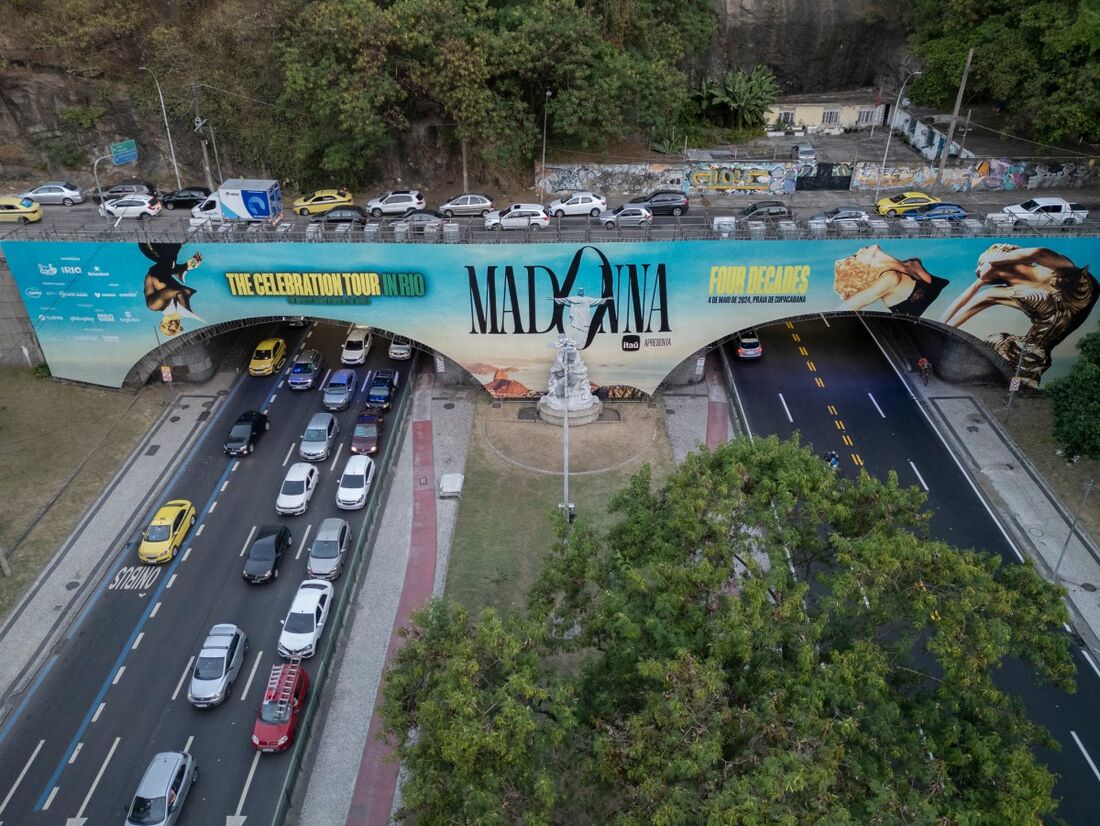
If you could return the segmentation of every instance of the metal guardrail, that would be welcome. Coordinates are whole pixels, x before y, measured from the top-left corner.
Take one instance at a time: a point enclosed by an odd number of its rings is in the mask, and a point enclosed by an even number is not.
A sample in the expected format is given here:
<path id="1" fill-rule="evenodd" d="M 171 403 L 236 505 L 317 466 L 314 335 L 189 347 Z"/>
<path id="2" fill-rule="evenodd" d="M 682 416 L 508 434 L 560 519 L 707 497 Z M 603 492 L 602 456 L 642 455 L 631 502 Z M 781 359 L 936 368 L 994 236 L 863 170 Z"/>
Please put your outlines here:
<path id="1" fill-rule="evenodd" d="M 544 243 L 579 244 L 654 241 L 711 240 L 781 240 L 1006 237 L 1015 235 L 1061 237 L 1100 237 L 1100 219 L 1073 226 L 1035 227 L 972 219 L 956 222 L 876 218 L 857 224 L 832 225 L 813 221 L 768 223 L 736 220 L 730 216 L 705 213 L 683 216 L 666 223 L 609 229 L 595 222 L 557 219 L 546 229 L 496 231 L 483 229 L 479 224 L 446 223 L 437 231 L 405 233 L 400 225 L 369 223 L 365 227 L 318 231 L 287 221 L 274 226 L 263 224 L 227 224 L 212 228 L 192 228 L 185 225 L 158 226 L 155 221 L 109 228 L 84 226 L 76 228 L 17 227 L 1 236 L 0 240 L 70 242 L 276 243 L 281 242 L 308 243 L 467 244 Z"/>

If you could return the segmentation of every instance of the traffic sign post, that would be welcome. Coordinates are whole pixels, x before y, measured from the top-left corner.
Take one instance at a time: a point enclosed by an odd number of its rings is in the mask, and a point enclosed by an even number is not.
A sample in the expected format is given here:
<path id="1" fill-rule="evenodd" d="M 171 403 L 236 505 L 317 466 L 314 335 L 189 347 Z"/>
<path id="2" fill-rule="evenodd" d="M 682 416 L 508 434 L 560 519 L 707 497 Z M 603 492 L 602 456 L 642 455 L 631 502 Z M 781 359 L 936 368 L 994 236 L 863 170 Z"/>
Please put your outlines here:
<path id="1" fill-rule="evenodd" d="M 113 163 L 118 166 L 136 162 L 138 157 L 136 142 L 133 138 L 121 142 L 110 144 L 110 150 Z"/>

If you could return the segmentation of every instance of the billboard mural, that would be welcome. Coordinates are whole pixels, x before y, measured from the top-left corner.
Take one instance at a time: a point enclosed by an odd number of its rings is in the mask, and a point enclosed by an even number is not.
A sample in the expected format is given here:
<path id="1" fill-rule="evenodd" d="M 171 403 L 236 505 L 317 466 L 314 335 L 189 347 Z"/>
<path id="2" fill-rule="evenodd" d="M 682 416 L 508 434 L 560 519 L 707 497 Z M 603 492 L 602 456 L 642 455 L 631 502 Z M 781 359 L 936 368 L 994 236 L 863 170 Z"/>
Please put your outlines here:
<path id="1" fill-rule="evenodd" d="M 54 376 L 118 387 L 134 364 L 164 341 L 208 325 L 252 317 L 302 315 L 371 325 L 410 337 L 461 364 L 498 397 L 532 397 L 544 392 L 558 332 L 576 339 L 599 391 L 614 398 L 651 392 L 674 367 L 698 349 L 739 330 L 798 315 L 866 310 L 938 321 L 982 339 L 1019 369 L 1025 385 L 1065 371 L 1076 355 L 1073 346 L 1096 307 L 1100 286 L 1090 271 L 1100 264 L 1100 239 L 900 239 L 861 244 L 850 241 L 695 241 L 618 243 L 578 246 L 555 244 L 440 245 L 337 243 L 86 243 L 10 241 L 1 245 Z"/>

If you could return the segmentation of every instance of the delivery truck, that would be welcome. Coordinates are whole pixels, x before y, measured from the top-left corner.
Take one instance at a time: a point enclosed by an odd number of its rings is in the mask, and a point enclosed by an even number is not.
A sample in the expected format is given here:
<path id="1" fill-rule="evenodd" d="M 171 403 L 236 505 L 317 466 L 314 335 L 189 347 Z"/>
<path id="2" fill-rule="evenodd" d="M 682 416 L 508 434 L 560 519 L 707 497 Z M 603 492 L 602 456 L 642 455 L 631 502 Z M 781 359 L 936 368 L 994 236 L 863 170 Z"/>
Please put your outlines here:
<path id="1" fill-rule="evenodd" d="M 282 217 L 281 191 L 278 181 L 263 179 L 232 179 L 224 182 L 204 201 L 192 208 L 191 225 L 227 222 L 278 222 Z"/>

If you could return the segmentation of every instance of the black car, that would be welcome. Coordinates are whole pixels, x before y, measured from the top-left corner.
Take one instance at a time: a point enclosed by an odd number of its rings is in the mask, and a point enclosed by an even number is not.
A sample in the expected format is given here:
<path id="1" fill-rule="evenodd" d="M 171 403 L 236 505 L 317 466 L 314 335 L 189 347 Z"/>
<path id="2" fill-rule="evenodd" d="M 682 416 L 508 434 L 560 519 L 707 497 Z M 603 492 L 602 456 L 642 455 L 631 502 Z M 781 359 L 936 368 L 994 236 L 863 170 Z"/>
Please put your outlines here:
<path id="1" fill-rule="evenodd" d="M 159 197 L 160 193 L 156 185 L 147 181 L 135 179 L 121 181 L 102 191 L 102 201 L 107 202 L 136 194 L 154 196 Z M 100 203 L 99 192 L 93 187 L 86 195 L 96 203 Z"/>
<path id="2" fill-rule="evenodd" d="M 211 193 L 206 187 L 189 187 L 164 195 L 161 200 L 166 209 L 171 210 L 178 208 L 190 208 L 204 202 Z"/>
<path id="3" fill-rule="evenodd" d="M 745 221 L 761 221 L 771 223 L 783 220 L 793 220 L 793 215 L 789 207 L 781 201 L 761 201 L 749 205 L 740 211 L 737 215 L 738 220 Z"/>
<path id="4" fill-rule="evenodd" d="M 265 525 L 260 527 L 255 538 L 249 547 L 242 575 L 246 582 L 258 584 L 278 578 L 278 568 L 281 557 L 291 547 L 292 539 L 290 531 L 284 526 Z"/>
<path id="5" fill-rule="evenodd" d="M 380 369 L 375 372 L 367 391 L 365 408 L 369 410 L 388 410 L 391 406 L 394 392 L 399 380 L 399 375 L 395 369 Z"/>
<path id="6" fill-rule="evenodd" d="M 646 207 L 655 215 L 670 215 L 677 216 L 687 213 L 689 208 L 689 200 L 686 194 L 677 190 L 658 190 L 647 195 L 637 197 L 632 199 L 629 203 L 634 204 L 640 204 Z"/>
<path id="7" fill-rule="evenodd" d="M 267 416 L 259 411 L 251 410 L 242 413 L 231 429 L 223 446 L 225 453 L 231 456 L 247 455 L 253 451 L 256 442 L 263 433 L 268 430 L 270 426 Z"/>
<path id="8" fill-rule="evenodd" d="M 354 226 L 362 226 L 368 223 L 368 214 L 362 207 L 354 205 L 335 207 L 326 213 L 314 215 L 310 221 L 310 226 L 320 228 L 330 228 L 340 224 L 350 224 Z"/>

